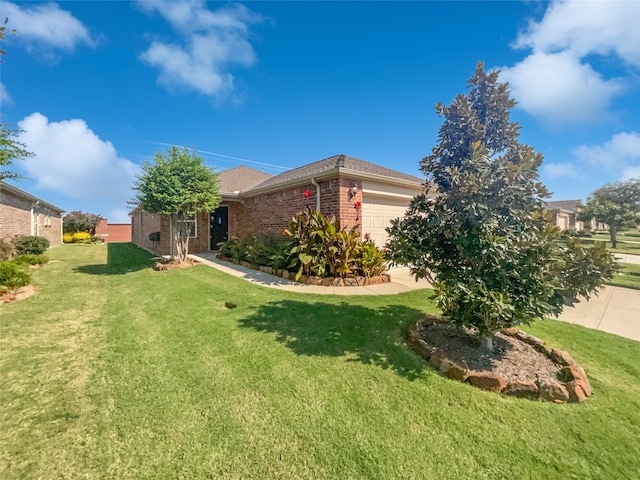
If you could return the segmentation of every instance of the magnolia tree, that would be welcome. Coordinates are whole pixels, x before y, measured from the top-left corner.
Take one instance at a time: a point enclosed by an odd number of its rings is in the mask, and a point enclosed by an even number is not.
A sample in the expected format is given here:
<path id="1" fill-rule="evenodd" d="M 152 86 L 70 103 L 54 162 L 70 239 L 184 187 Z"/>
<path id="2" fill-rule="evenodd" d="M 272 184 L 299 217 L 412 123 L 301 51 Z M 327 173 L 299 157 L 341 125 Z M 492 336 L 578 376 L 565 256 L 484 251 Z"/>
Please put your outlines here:
<path id="1" fill-rule="evenodd" d="M 168 215 L 170 221 L 173 245 L 177 259 L 182 263 L 187 259 L 191 220 L 199 212 L 216 210 L 220 202 L 220 197 L 217 176 L 205 165 L 200 157 L 184 148 L 171 147 L 166 154 L 156 153 L 154 163 L 145 161 L 142 166 L 142 173 L 138 176 L 133 188 L 136 194 L 131 203 L 149 213 Z"/>
<path id="2" fill-rule="evenodd" d="M 581 207 L 578 216 L 578 220 L 588 222 L 595 218 L 597 222 L 608 224 L 612 248 L 617 248 L 617 233 L 625 228 L 637 227 L 640 223 L 640 178 L 606 185 L 594 191 L 587 200 L 587 204 Z"/>
<path id="3" fill-rule="evenodd" d="M 436 113 L 445 119 L 439 131 L 439 142 L 421 162 L 421 169 L 427 177 L 425 193 L 436 187 L 436 196 L 421 194 L 413 199 L 405 217 L 394 221 L 388 230 L 391 261 L 408 265 L 416 278 L 428 277 L 433 283 L 439 308 L 457 326 L 475 327 L 483 339 L 484 346 L 491 350 L 493 335 L 498 330 L 560 313 L 564 305 L 575 301 L 579 294 L 587 297 L 600 286 L 603 278 L 611 275 L 614 262 L 601 243 L 592 249 L 584 249 L 576 239 L 566 238 L 551 223 L 542 201 L 549 193 L 537 178 L 543 157 L 530 146 L 518 143 L 520 125 L 510 120 L 510 111 L 515 105 L 506 83 L 498 83 L 498 71 L 486 73 L 481 62 L 469 82 L 467 95 L 458 95 L 449 106 L 436 105 Z"/>

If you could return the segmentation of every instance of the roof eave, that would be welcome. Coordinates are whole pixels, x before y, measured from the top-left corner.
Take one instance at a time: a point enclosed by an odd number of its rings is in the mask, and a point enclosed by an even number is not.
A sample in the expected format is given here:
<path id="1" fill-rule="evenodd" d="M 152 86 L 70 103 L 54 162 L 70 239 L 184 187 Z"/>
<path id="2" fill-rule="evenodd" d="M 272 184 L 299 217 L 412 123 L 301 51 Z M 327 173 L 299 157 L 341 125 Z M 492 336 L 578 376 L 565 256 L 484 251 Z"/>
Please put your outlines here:
<path id="1" fill-rule="evenodd" d="M 12 193 L 23 197 L 33 202 L 39 202 L 39 205 L 44 206 L 60 214 L 65 213 L 65 210 L 58 207 L 46 201 L 32 195 L 26 192 L 4 182 L 1 181 L 0 190 L 5 189 Z"/>

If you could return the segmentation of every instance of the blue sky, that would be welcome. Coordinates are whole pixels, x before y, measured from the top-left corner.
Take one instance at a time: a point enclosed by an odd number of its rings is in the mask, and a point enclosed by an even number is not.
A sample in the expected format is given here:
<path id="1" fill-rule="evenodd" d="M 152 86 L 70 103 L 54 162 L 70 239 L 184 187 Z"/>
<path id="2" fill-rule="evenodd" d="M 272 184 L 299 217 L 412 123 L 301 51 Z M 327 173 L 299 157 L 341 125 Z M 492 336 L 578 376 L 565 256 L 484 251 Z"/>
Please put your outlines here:
<path id="1" fill-rule="evenodd" d="M 20 139 L 35 156 L 14 166 L 28 178 L 15 185 L 69 211 L 80 210 L 101 214 L 113 222 L 126 222 L 132 182 L 141 162 L 172 145 L 195 147 L 208 165 L 220 170 L 243 164 L 274 173 L 342 153 L 420 176 L 419 162 L 435 145 L 441 120 L 432 108 L 438 102 L 449 103 L 462 92 L 480 59 L 490 68 L 500 68 L 518 104 L 512 115 L 522 126 L 521 139 L 546 157 L 540 175 L 557 200 L 583 198 L 602 184 L 640 175 L 640 1 L 568 1 L 548 2 L 249 2 L 245 3 L 154 1 L 0 2 L 0 14 L 19 35 L 5 38 L 0 90 L 2 121 L 22 128 Z"/>

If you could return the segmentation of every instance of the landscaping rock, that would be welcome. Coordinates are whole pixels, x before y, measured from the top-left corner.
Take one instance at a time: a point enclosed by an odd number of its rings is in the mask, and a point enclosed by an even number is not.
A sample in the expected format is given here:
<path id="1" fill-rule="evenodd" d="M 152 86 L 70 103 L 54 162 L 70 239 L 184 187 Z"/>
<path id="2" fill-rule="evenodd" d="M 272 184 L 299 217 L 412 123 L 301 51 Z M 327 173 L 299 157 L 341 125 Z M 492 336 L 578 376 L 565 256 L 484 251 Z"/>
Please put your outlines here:
<path id="1" fill-rule="evenodd" d="M 543 343 L 541 340 L 536 337 L 533 336 L 521 331 L 518 331 L 515 336 L 517 338 L 520 340 L 533 346 L 536 345 L 542 345 Z"/>
<path id="2" fill-rule="evenodd" d="M 309 276 L 307 280 L 307 284 L 313 285 L 320 286 L 323 284 L 323 279 L 322 277 L 314 276 Z"/>
<path id="3" fill-rule="evenodd" d="M 360 276 L 358 277 L 357 278 L 357 285 L 360 286 L 364 286 L 365 284 L 365 277 Z"/>
<path id="4" fill-rule="evenodd" d="M 534 399 L 538 397 L 539 387 L 533 382 L 518 382 L 509 383 L 507 386 L 502 392 L 507 395 L 514 396 L 519 398 L 523 398 Z"/>
<path id="5" fill-rule="evenodd" d="M 390 276 L 387 274 L 383 274 L 379 277 L 381 277 L 383 283 L 388 283 L 392 280 L 390 280 Z"/>
<path id="6" fill-rule="evenodd" d="M 286 280 L 288 280 L 290 279 L 290 275 L 292 276 L 293 274 L 289 273 L 291 272 L 285 270 L 285 271 L 282 272 L 281 277 Z"/>
<path id="7" fill-rule="evenodd" d="M 585 400 L 590 396 L 591 392 L 591 388 L 589 384 L 584 382 L 580 380 L 574 380 L 567 382 L 566 387 L 569 397 L 570 401 L 575 402 L 581 402 Z"/>
<path id="8" fill-rule="evenodd" d="M 537 344 L 532 347 L 537 351 L 545 355 L 550 358 L 551 358 L 552 349 L 543 344 Z"/>
<path id="9" fill-rule="evenodd" d="M 370 277 L 370 285 L 379 285 L 383 283 L 382 279 L 380 276 Z"/>
<path id="10" fill-rule="evenodd" d="M 539 398 L 543 400 L 548 401 L 559 403 L 569 401 L 569 394 L 567 390 L 563 385 L 556 381 L 552 380 L 547 380 L 539 383 Z"/>
<path id="11" fill-rule="evenodd" d="M 250 268 L 252 267 L 251 263 L 250 263 L 246 261 L 243 261 L 239 264 L 242 266 L 246 268 Z"/>
<path id="12" fill-rule="evenodd" d="M 478 388 L 489 391 L 500 392 L 506 387 L 507 383 L 505 379 L 500 375 L 490 372 L 470 371 L 467 377 L 467 381 Z"/>
<path id="13" fill-rule="evenodd" d="M 410 329 L 408 333 L 407 340 L 408 344 L 413 346 L 415 344 L 420 340 L 421 340 L 421 334 L 417 329 L 413 328 L 411 329 Z"/>
<path id="14" fill-rule="evenodd" d="M 322 286 L 332 286 L 333 284 L 334 278 L 327 277 L 322 280 Z"/>
<path id="15" fill-rule="evenodd" d="M 511 327 L 503 330 L 502 331 L 504 334 L 509 336 L 514 337 L 519 333 L 519 330 L 517 328 Z"/>
<path id="16" fill-rule="evenodd" d="M 549 355 L 552 360 L 564 366 L 573 365 L 575 363 L 571 356 L 565 351 L 558 349 L 552 349 L 550 355 Z"/>
<path id="17" fill-rule="evenodd" d="M 307 276 L 305 275 L 301 275 L 299 279 L 297 281 L 300 283 L 306 284 L 307 282 Z"/>
<path id="18" fill-rule="evenodd" d="M 342 278 L 334 278 L 333 281 L 332 285 L 338 287 L 344 287 L 344 283 Z"/>
<path id="19" fill-rule="evenodd" d="M 412 345 L 414 351 L 425 360 L 429 360 L 432 355 L 437 351 L 437 349 L 428 345 L 425 341 L 420 339 Z"/>
<path id="20" fill-rule="evenodd" d="M 441 373 L 449 378 L 463 382 L 465 381 L 469 373 L 469 370 L 463 366 L 447 358 L 446 358 L 441 361 L 439 369 Z"/>
<path id="21" fill-rule="evenodd" d="M 358 286 L 357 279 L 355 278 L 345 278 L 344 281 L 345 286 L 348 287 Z"/>
<path id="22" fill-rule="evenodd" d="M 584 371 L 580 366 L 575 364 L 564 367 L 563 372 L 567 377 L 571 381 L 577 381 L 580 388 L 584 390 L 587 397 L 591 395 L 592 392 L 590 384 Z"/>
<path id="23" fill-rule="evenodd" d="M 429 354 L 428 359 L 428 363 L 434 368 L 439 370 L 443 360 L 447 359 L 446 355 L 441 350 L 437 349 L 433 349 L 433 347 L 429 347 L 425 341 L 425 344 L 431 353 Z M 424 341 L 421 340 L 419 343 Z"/>

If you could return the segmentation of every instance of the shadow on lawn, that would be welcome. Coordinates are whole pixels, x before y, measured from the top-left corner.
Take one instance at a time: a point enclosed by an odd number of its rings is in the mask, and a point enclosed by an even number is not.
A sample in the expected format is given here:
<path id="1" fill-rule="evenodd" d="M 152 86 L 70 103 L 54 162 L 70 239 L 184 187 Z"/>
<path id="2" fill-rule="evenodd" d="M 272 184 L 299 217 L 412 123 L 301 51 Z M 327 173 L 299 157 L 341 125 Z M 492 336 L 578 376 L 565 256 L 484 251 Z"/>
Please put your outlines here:
<path id="1" fill-rule="evenodd" d="M 148 252 L 131 243 L 111 243 L 106 245 L 107 251 L 107 264 L 82 265 L 73 270 L 76 272 L 94 275 L 120 275 L 144 269 L 151 268 L 153 261 L 156 257 L 153 256 Z"/>
<path id="2" fill-rule="evenodd" d="M 312 303 L 284 300 L 263 305 L 251 316 L 239 321 L 240 327 L 253 329 L 260 332 L 271 332 L 276 334 L 276 339 L 299 355 L 347 357 L 347 361 L 357 361 L 370 365 L 376 365 L 386 369 L 391 368 L 399 374 L 411 380 L 415 379 L 424 367 L 424 362 L 409 349 L 405 342 L 405 336 L 408 326 L 422 317 L 425 312 L 399 305 L 387 305 L 376 308 L 347 304 Z"/>

